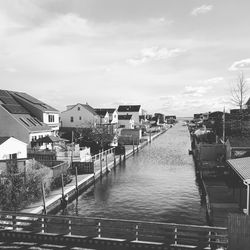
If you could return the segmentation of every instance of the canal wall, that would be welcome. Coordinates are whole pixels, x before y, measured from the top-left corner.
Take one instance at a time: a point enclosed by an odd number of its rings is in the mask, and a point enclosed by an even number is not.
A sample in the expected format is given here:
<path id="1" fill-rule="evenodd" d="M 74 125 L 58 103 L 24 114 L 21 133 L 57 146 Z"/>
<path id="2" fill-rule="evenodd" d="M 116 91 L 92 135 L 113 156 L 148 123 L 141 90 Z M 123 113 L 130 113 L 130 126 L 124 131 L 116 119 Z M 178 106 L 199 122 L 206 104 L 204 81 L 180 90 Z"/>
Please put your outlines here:
<path id="1" fill-rule="evenodd" d="M 142 142 L 138 145 L 129 146 L 125 146 L 125 154 L 116 156 L 111 159 L 107 163 L 103 163 L 102 162 L 103 166 L 92 174 L 77 175 L 77 181 L 74 175 L 72 182 L 64 186 L 64 195 L 68 197 L 68 201 L 70 202 L 77 198 L 79 194 L 84 191 L 92 185 L 100 178 L 104 175 L 109 173 L 114 168 L 121 164 L 127 159 L 131 157 L 141 150 L 162 134 L 166 132 L 169 129 L 165 129 L 155 134 L 151 135 L 149 139 Z M 62 199 L 62 188 L 58 188 L 58 189 L 51 191 L 49 195 L 46 197 L 45 201 L 46 213 L 54 213 L 62 208 L 61 197 Z M 43 201 L 37 201 L 39 202 L 33 203 L 21 211 L 25 213 L 42 214 L 44 211 L 44 205 Z M 75 186 L 77 182 L 77 187 Z"/>

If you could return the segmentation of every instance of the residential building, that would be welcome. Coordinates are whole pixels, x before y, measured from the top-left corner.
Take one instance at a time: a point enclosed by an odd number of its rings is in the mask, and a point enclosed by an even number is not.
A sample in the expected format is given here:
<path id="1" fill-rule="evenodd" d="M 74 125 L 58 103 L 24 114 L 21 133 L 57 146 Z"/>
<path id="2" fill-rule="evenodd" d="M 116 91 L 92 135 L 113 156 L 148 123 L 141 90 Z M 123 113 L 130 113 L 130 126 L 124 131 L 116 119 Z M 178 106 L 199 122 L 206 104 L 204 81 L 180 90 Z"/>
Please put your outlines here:
<path id="1" fill-rule="evenodd" d="M 161 113 L 155 113 L 154 115 L 157 119 L 159 124 L 163 124 L 165 121 L 165 115 Z"/>
<path id="2" fill-rule="evenodd" d="M 8 136 L 2 137 L 1 135 L 0 140 L 0 160 L 16 159 L 27 158 L 27 144 L 13 137 Z"/>
<path id="3" fill-rule="evenodd" d="M 133 116 L 128 114 L 126 115 L 118 115 L 118 124 L 119 128 L 134 129 L 135 123 L 133 119 Z"/>
<path id="4" fill-rule="evenodd" d="M 118 108 L 118 115 L 121 116 L 128 115 L 132 115 L 132 120 L 134 121 L 134 125 L 138 128 L 141 123 L 141 119 L 143 115 L 144 117 L 145 112 L 141 107 L 141 105 L 120 105 Z M 118 120 L 120 120 L 119 117 Z"/>
<path id="5" fill-rule="evenodd" d="M 73 128 L 82 127 L 80 128 L 95 127 L 100 121 L 100 117 L 90 105 L 78 103 L 74 105 L 68 105 L 66 110 L 61 113 L 61 127 L 64 128 Z"/>
<path id="6" fill-rule="evenodd" d="M 40 120 L 38 116 L 35 116 L 35 112 L 31 112 L 31 104 L 29 110 L 23 105 L 24 101 L 20 101 L 21 98 L 17 98 L 17 93 L 24 94 L 22 93 L 4 90 L 0 90 L 0 136 L 12 136 L 21 141 L 28 144 L 28 146 L 31 146 L 31 141 L 34 141 L 39 138 L 44 137 L 47 135 L 51 135 L 53 132 L 52 128 L 47 124 Z M 34 106 L 39 105 L 37 102 Z"/>
<path id="7" fill-rule="evenodd" d="M 54 135 L 58 135 L 57 134 L 59 130 L 59 111 L 47 104 L 23 92 L 9 91 L 9 92 L 17 101 L 19 103 L 26 109 L 28 110 L 31 115 L 35 117 L 40 121 L 49 126 L 52 130 Z"/>
<path id="8" fill-rule="evenodd" d="M 95 111 L 100 117 L 100 124 L 105 124 L 109 123 L 116 124 L 118 123 L 118 114 L 117 109 L 111 108 L 96 108 Z"/>

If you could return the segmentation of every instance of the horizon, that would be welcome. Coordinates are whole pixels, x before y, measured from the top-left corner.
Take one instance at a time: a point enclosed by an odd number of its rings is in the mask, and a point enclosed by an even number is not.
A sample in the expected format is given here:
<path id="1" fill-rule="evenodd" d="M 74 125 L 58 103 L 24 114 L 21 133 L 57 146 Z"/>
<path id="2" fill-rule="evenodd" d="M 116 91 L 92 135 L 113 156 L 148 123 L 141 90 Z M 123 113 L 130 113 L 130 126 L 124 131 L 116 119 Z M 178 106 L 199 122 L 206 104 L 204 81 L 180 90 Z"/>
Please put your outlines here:
<path id="1" fill-rule="evenodd" d="M 189 117 L 196 113 L 203 113 L 214 110 L 228 110 L 234 107 L 230 100 L 231 95 L 230 90 L 237 82 L 237 78 L 242 71 L 247 84 L 250 84 L 250 57 L 249 53 L 250 33 L 248 26 L 250 19 L 248 12 L 250 4 L 247 0 L 239 4 L 232 0 L 202 0 L 178 1 L 164 0 L 139 0 L 135 1 L 109 0 L 102 1 L 76 0 L 46 0 L 42 1 L 16 0 L 9 2 L 0 0 L 0 71 L 2 80 L 1 89 L 25 92 L 63 112 L 69 104 L 88 102 L 91 107 L 115 107 L 126 104 L 139 104 L 149 113 L 173 114 L 180 117 Z"/>

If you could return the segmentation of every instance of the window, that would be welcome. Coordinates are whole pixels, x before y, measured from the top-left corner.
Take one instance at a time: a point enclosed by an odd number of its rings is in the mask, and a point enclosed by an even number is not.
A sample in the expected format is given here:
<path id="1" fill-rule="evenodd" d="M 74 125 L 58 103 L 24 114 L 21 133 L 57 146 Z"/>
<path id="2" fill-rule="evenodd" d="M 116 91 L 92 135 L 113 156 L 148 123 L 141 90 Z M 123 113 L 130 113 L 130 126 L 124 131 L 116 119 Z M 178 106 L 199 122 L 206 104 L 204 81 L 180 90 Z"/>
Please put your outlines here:
<path id="1" fill-rule="evenodd" d="M 48 121 L 50 122 L 54 122 L 54 115 L 48 115 Z"/>
<path id="2" fill-rule="evenodd" d="M 70 122 L 74 122 L 74 119 L 72 115 L 70 118 Z"/>
<path id="3" fill-rule="evenodd" d="M 80 111 L 80 107 L 78 107 L 78 111 Z"/>
<path id="4" fill-rule="evenodd" d="M 79 120 L 82 120 L 82 118 L 83 117 L 79 116 Z"/>

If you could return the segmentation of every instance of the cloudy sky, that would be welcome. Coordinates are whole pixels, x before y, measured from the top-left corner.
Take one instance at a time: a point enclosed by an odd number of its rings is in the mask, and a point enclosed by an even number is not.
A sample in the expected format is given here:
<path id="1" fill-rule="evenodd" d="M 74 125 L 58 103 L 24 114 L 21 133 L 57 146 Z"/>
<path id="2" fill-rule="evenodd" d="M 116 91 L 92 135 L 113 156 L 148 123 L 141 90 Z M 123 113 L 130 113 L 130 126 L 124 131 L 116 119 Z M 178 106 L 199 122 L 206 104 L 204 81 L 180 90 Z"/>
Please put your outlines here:
<path id="1" fill-rule="evenodd" d="M 245 79 L 250 80 L 250 2 L 245 0 L 89 0 L 0 0 L 0 64 L 1 88 L 26 92 L 62 111 L 66 105 L 87 102 L 94 107 L 114 107 L 120 104 L 141 104 L 149 112 L 160 112 L 182 116 L 190 116 L 194 113 L 226 109 L 230 109 L 230 85 L 234 83 L 239 73 L 244 72 Z"/>

